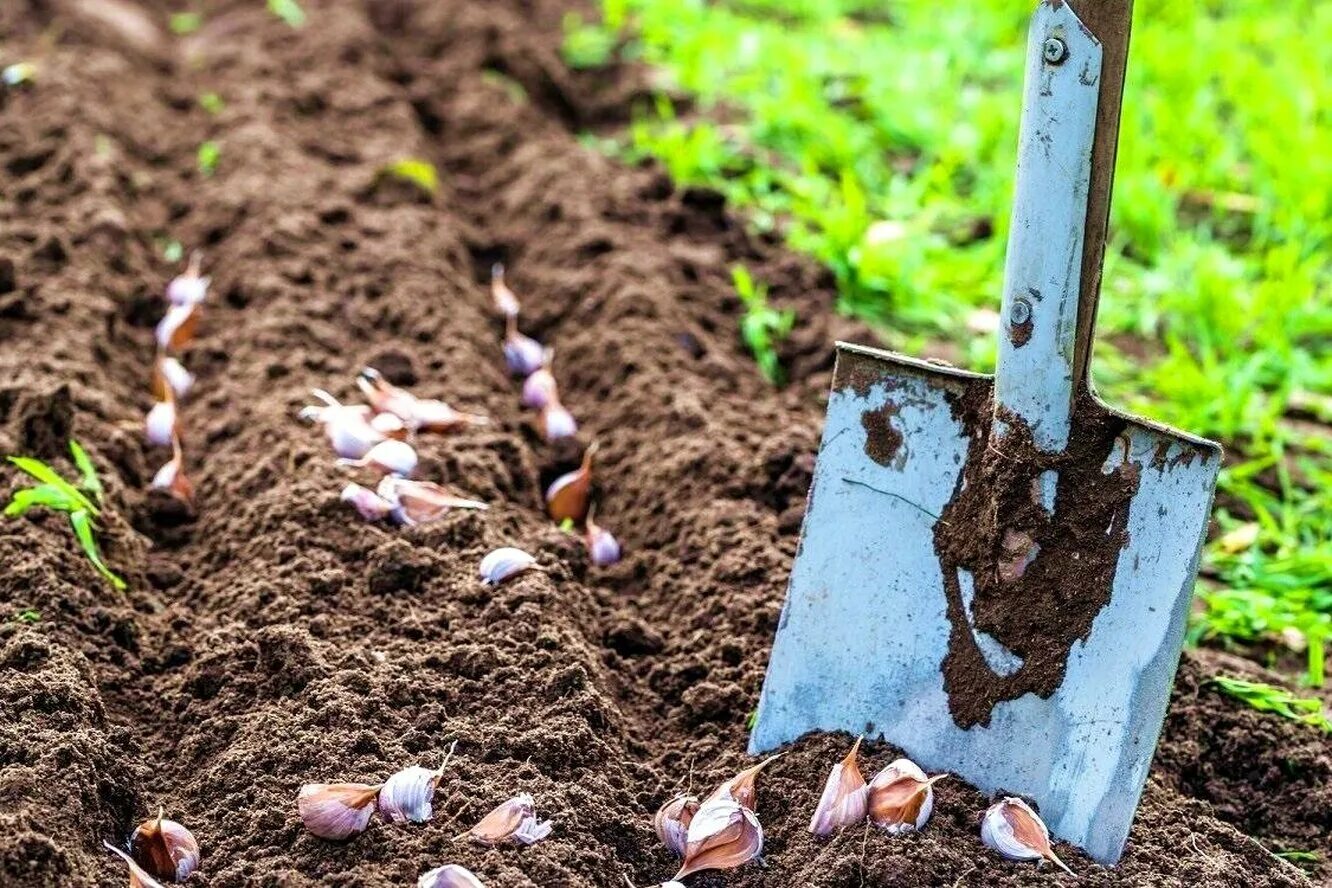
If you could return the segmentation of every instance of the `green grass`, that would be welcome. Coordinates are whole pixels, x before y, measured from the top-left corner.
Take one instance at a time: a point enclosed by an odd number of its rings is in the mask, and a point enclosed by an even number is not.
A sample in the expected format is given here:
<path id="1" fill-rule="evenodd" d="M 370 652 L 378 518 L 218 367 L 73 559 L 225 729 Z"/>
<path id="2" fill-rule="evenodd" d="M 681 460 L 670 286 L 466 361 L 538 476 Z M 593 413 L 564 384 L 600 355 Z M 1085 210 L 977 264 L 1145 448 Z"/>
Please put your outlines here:
<path id="1" fill-rule="evenodd" d="M 1218 582 L 1199 591 L 1204 604 L 1193 637 L 1219 642 L 1296 639 L 1309 657 L 1308 682 L 1323 681 L 1322 653 L 1332 630 L 1332 399 L 1332 77 L 1332 5 L 1311 0 L 1139 0 L 1136 11 L 1095 369 L 1098 386 L 1115 403 L 1227 443 L 1231 460 L 1221 479 L 1222 527 L 1256 520 L 1257 537 L 1237 552 L 1210 546 L 1205 569 Z M 993 367 L 994 341 L 967 331 L 966 317 L 978 307 L 998 307 L 1012 186 L 1026 27 L 1034 3 L 982 0 L 961 4 L 903 0 L 603 0 L 601 23 L 567 19 L 567 56 L 574 65 L 600 65 L 615 57 L 652 64 L 663 87 L 611 149 L 631 159 L 656 157 L 678 182 L 715 187 L 759 229 L 778 230 L 790 246 L 819 260 L 836 275 L 841 310 L 870 320 L 896 348 L 914 352 L 928 341 L 949 340 L 974 369 Z M 667 95 L 688 95 L 692 111 L 681 114 Z"/>
<path id="2" fill-rule="evenodd" d="M 1332 734 L 1332 723 L 1324 712 L 1322 701 L 1316 698 L 1300 698 L 1285 689 L 1262 683 L 1217 675 L 1211 682 L 1222 692 L 1245 702 L 1257 709 L 1274 713 L 1282 717 L 1302 723 Z"/>

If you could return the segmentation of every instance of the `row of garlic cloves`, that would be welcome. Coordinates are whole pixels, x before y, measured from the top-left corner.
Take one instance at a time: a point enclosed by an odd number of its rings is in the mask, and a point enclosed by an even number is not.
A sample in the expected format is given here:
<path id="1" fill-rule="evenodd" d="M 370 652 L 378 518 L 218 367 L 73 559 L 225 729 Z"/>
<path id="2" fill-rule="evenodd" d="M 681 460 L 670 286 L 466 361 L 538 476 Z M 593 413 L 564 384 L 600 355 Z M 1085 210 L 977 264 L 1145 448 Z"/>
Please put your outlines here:
<path id="1" fill-rule="evenodd" d="M 202 256 L 197 251 L 192 254 L 187 269 L 168 284 L 165 295 L 168 306 L 155 331 L 157 353 L 154 361 L 151 383 L 154 402 L 144 419 L 144 436 L 152 446 L 171 448 L 171 458 L 156 471 L 150 485 L 187 504 L 193 502 L 193 486 L 185 473 L 179 404 L 193 386 L 195 379 L 176 355 L 194 339 L 211 278 L 200 275 Z"/>

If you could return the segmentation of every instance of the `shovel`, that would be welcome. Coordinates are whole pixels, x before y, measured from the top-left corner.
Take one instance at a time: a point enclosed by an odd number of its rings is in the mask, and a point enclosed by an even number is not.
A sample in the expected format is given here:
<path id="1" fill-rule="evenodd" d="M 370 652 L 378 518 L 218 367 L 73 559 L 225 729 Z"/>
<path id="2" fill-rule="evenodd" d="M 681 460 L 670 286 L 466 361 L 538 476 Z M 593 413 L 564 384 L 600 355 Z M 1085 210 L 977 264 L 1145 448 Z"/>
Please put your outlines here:
<path id="1" fill-rule="evenodd" d="M 1004 281 L 996 374 L 980 375 L 871 348 L 839 343 L 827 417 L 798 550 L 750 742 L 751 753 L 765 752 L 815 729 L 885 737 L 927 769 L 954 772 L 983 790 L 1033 799 L 1052 832 L 1108 865 L 1122 853 L 1166 711 L 1221 458 L 1219 445 L 1107 407 L 1091 390 L 1087 369 L 1101 274 L 1132 0 L 1042 0 L 1029 33 L 1016 186 Z"/>

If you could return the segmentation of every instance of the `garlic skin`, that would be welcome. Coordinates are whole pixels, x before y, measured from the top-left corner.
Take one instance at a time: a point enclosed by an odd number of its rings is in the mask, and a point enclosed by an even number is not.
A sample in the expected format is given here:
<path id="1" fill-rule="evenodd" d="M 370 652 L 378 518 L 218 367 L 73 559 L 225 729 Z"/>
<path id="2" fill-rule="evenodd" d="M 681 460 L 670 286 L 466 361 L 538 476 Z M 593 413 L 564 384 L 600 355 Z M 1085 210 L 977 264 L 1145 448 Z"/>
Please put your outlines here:
<path id="1" fill-rule="evenodd" d="M 355 483 L 348 483 L 341 492 L 340 499 L 344 502 L 351 504 L 363 518 L 369 521 L 377 521 L 386 519 L 392 514 L 395 508 L 394 504 L 379 496 L 376 492 Z"/>
<path id="2" fill-rule="evenodd" d="M 375 495 L 389 506 L 391 516 L 396 523 L 406 526 L 413 526 L 440 518 L 453 509 L 487 510 L 489 506 L 485 502 L 453 496 L 446 488 L 432 482 L 418 481 L 387 474 L 379 484 Z"/>
<path id="3" fill-rule="evenodd" d="M 567 520 L 581 524 L 588 511 L 592 482 L 591 466 L 593 457 L 598 446 L 594 441 L 585 451 L 580 467 L 557 478 L 548 488 L 545 495 L 548 514 L 557 524 Z"/>
<path id="4" fill-rule="evenodd" d="M 992 805 L 983 815 L 980 832 L 983 843 L 1008 859 L 1019 860 L 1051 861 L 1070 875 L 1075 875 L 1056 855 L 1050 845 L 1048 829 L 1036 812 L 1020 798 L 1007 797 Z"/>
<path id="5" fill-rule="evenodd" d="M 545 351 L 540 343 L 518 331 L 515 317 L 509 317 L 507 325 L 507 332 L 503 347 L 506 363 L 511 373 L 517 376 L 525 377 L 540 369 L 544 361 Z"/>
<path id="6" fill-rule="evenodd" d="M 505 282 L 505 267 L 503 263 L 497 262 L 492 265 L 491 272 L 491 293 L 494 306 L 498 314 L 508 319 L 516 319 L 520 310 L 519 300 Z"/>
<path id="7" fill-rule="evenodd" d="M 157 817 L 143 822 L 132 833 L 129 840 L 130 856 L 147 872 L 156 879 L 167 881 L 184 881 L 199 868 L 200 852 L 198 843 L 188 829 L 179 823 L 165 818 L 163 809 L 159 809 Z"/>
<path id="8" fill-rule="evenodd" d="M 538 417 L 538 426 L 544 440 L 549 443 L 572 437 L 578 432 L 578 424 L 570 411 L 557 399 L 547 404 L 541 411 Z"/>
<path id="9" fill-rule="evenodd" d="M 340 458 L 337 462 L 341 466 L 368 468 L 380 473 L 404 476 L 410 475 L 417 465 L 419 460 L 415 449 L 407 442 L 390 438 L 381 441 L 373 446 L 360 459 Z"/>
<path id="10" fill-rule="evenodd" d="M 688 828 L 700 806 L 700 802 L 694 795 L 681 794 L 671 799 L 661 806 L 654 816 L 654 830 L 663 844 L 679 857 L 683 857 L 686 851 Z"/>
<path id="11" fill-rule="evenodd" d="M 932 814 L 934 803 L 933 784 L 949 775 L 943 774 L 930 778 L 912 760 L 901 758 L 891 763 L 877 774 L 870 783 L 867 792 L 868 812 L 871 822 L 894 836 L 923 828 Z"/>
<path id="12" fill-rule="evenodd" d="M 376 807 L 380 786 L 351 783 L 307 784 L 301 787 L 298 796 L 298 810 L 306 829 L 320 838 L 339 841 L 361 832 L 367 827 Z"/>
<path id="13" fill-rule="evenodd" d="M 302 419 L 321 423 L 338 457 L 354 460 L 364 458 L 370 449 L 387 438 L 387 434 L 371 424 L 372 411 L 366 405 L 344 405 L 323 389 L 313 389 L 313 395 L 324 404 L 307 406 L 299 414 Z"/>
<path id="14" fill-rule="evenodd" d="M 171 441 L 176 435 L 176 427 L 178 415 L 174 400 L 157 401 L 145 416 L 145 436 L 149 443 L 158 447 L 166 447 L 171 445 Z"/>
<path id="15" fill-rule="evenodd" d="M 718 799 L 705 803 L 694 816 L 688 828 L 686 852 L 681 868 L 672 878 L 677 882 L 690 874 L 709 869 L 732 869 L 756 859 L 762 854 L 763 832 L 756 814 L 736 802 Z"/>
<path id="16" fill-rule="evenodd" d="M 154 364 L 152 383 L 152 392 L 157 401 L 163 401 L 185 397 L 194 385 L 195 378 L 176 357 L 159 354 Z"/>
<path id="17" fill-rule="evenodd" d="M 165 888 L 162 882 L 153 877 L 137 864 L 131 856 L 123 850 L 103 840 L 104 847 L 122 858 L 129 868 L 129 888 Z"/>
<path id="18" fill-rule="evenodd" d="M 206 297 L 210 281 L 209 277 L 200 276 L 202 253 L 195 251 L 191 254 L 188 266 L 184 272 L 169 282 L 165 292 L 167 300 L 174 306 L 192 306 L 202 302 Z"/>
<path id="19" fill-rule="evenodd" d="M 419 766 L 413 766 L 400 770 L 388 778 L 379 790 L 377 801 L 379 814 L 386 822 L 395 823 L 409 822 L 420 823 L 429 821 L 433 815 L 432 804 L 433 796 L 447 764 L 447 757 L 445 764 L 433 771 Z"/>
<path id="20" fill-rule="evenodd" d="M 497 586 L 511 578 L 529 570 L 538 569 L 536 558 L 525 551 L 512 547 L 503 547 L 492 551 L 484 556 L 479 566 L 479 572 L 483 585 Z"/>
<path id="21" fill-rule="evenodd" d="M 864 821 L 867 812 L 866 783 L 857 763 L 857 755 L 861 741 L 858 737 L 847 757 L 832 767 L 809 826 L 810 832 L 819 837 L 825 837 L 840 829 Z"/>
<path id="22" fill-rule="evenodd" d="M 431 870 L 424 874 L 418 879 L 417 888 L 485 888 L 484 883 L 470 871 L 459 865 L 450 864 Z"/>
<path id="23" fill-rule="evenodd" d="M 756 811 L 757 798 L 756 791 L 756 780 L 761 771 L 786 753 L 778 753 L 743 771 L 722 784 L 704 801 L 704 805 L 717 801 L 732 801 L 752 811 Z"/>
<path id="24" fill-rule="evenodd" d="M 542 366 L 530 374 L 524 381 L 522 388 L 521 403 L 528 408 L 540 410 L 552 403 L 558 402 L 558 387 L 552 371 L 553 349 L 547 348 L 544 353 Z"/>
<path id="25" fill-rule="evenodd" d="M 508 843 L 512 844 L 531 845 L 549 836 L 553 828 L 552 821 L 540 821 L 536 814 L 534 798 L 529 794 L 523 793 L 499 805 L 463 835 L 482 845 L 491 846 Z"/>
<path id="26" fill-rule="evenodd" d="M 183 305 L 170 305 L 155 329 L 155 340 L 160 351 L 178 351 L 191 341 L 197 329 L 198 319 L 200 311 L 197 303 Z"/>

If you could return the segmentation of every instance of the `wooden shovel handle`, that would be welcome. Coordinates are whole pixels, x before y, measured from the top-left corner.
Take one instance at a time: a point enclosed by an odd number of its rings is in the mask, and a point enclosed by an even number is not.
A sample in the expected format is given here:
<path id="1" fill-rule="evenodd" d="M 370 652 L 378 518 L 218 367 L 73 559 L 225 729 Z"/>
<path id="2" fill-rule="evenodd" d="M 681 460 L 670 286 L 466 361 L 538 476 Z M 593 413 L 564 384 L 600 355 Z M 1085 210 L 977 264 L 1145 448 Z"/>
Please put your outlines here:
<path id="1" fill-rule="evenodd" d="M 1072 368 L 1075 385 L 1087 385 L 1090 357 L 1101 284 L 1119 131 L 1122 100 L 1130 37 L 1133 0 L 1066 0 L 1077 16 L 1102 45 L 1103 52 L 1095 139 L 1093 147 L 1079 298 L 1078 323 Z"/>

